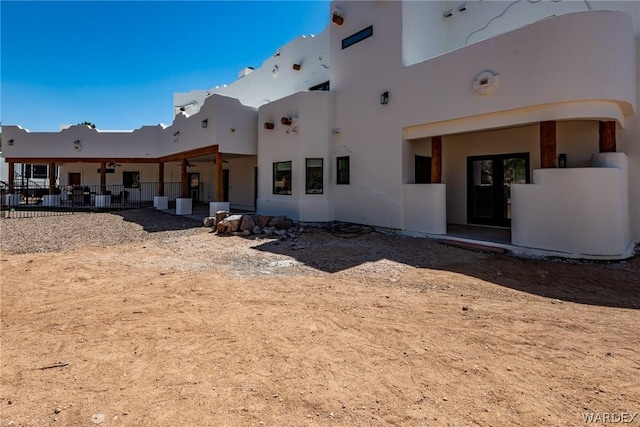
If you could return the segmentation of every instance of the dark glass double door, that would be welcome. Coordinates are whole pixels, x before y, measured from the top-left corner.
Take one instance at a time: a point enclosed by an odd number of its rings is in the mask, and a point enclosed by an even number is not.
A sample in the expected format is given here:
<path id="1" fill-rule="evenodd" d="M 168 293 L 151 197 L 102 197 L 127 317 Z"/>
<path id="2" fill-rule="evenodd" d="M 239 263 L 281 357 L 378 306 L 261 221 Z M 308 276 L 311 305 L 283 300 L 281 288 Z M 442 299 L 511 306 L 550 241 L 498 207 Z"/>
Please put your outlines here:
<path id="1" fill-rule="evenodd" d="M 467 194 L 468 224 L 474 224 L 509 227 L 511 223 L 511 184 L 529 183 L 529 153 L 477 156 L 467 157 L 467 175 L 468 181 Z"/>

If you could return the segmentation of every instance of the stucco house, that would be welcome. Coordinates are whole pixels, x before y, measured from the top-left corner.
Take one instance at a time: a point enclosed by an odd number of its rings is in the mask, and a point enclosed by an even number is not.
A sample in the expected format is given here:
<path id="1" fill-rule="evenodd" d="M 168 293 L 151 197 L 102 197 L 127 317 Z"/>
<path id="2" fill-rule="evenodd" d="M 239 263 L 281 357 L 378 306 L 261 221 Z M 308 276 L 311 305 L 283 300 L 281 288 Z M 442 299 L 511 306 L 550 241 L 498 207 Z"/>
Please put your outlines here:
<path id="1" fill-rule="evenodd" d="M 307 222 L 340 220 L 389 229 L 410 235 L 449 236 L 456 225 L 508 230 L 511 249 L 585 258 L 618 259 L 632 255 L 635 242 L 640 242 L 640 122 L 637 105 L 640 94 L 640 2 L 621 2 L 523 0 L 510 2 L 456 1 L 332 1 L 326 29 L 317 36 L 300 37 L 281 47 L 257 69 L 241 69 L 238 80 L 225 86 L 174 94 L 175 121 L 169 126 L 143 127 L 132 132 L 106 132 L 79 125 L 58 132 L 34 133 L 16 126 L 3 126 L 3 146 L 10 177 L 15 163 L 60 165 L 60 186 L 97 185 L 95 204 L 109 204 L 108 186 L 121 186 L 136 197 L 147 199 L 161 208 L 175 199 L 177 211 L 189 211 L 192 201 L 229 202 L 232 208 L 284 215 Z"/>

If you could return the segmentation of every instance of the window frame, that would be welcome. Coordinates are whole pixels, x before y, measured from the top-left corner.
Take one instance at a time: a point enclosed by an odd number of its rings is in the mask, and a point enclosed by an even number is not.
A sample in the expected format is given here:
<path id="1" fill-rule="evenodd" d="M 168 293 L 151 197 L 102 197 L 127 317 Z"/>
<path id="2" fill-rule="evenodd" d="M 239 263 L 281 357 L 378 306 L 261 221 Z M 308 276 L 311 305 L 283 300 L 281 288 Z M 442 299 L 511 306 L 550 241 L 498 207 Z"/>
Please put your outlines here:
<path id="1" fill-rule="evenodd" d="M 319 195 L 324 194 L 324 158 L 305 158 L 305 194 L 315 195 Z M 310 188 L 310 180 L 313 179 L 310 175 L 310 168 L 320 169 L 319 188 Z M 320 166 L 309 166 L 310 161 L 320 161 Z"/>
<path id="2" fill-rule="evenodd" d="M 272 194 L 277 195 L 292 195 L 292 173 L 293 163 L 290 159 L 289 161 L 273 162 L 272 171 L 273 171 L 272 180 Z M 285 186 L 285 190 L 278 190 L 277 182 L 279 182 L 278 178 L 278 172 L 285 172 L 288 170 L 278 170 L 278 165 L 286 164 L 289 163 L 289 167 L 288 182 L 289 180 L 288 193 L 286 190 L 286 180 L 284 184 Z"/>
<path id="3" fill-rule="evenodd" d="M 337 158 L 336 167 L 337 176 L 336 177 L 336 185 L 350 185 L 350 156 L 342 156 Z M 346 168 L 341 169 L 341 161 L 346 161 Z M 341 176 L 341 172 L 346 173 L 346 178 Z"/>
<path id="4" fill-rule="evenodd" d="M 373 34 L 373 24 L 343 39 L 342 40 L 342 48 L 343 50 L 360 42 L 372 36 Z"/>

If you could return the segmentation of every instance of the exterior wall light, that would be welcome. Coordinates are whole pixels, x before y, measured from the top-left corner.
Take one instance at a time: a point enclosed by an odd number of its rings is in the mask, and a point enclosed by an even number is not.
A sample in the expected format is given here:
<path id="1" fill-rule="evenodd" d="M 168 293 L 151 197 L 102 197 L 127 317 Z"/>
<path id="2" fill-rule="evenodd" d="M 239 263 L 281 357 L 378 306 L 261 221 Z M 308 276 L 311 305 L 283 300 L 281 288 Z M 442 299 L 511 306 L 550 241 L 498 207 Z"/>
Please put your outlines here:
<path id="1" fill-rule="evenodd" d="M 264 129 L 271 130 L 273 130 L 275 126 L 274 127 L 274 123 L 270 122 L 265 122 L 264 125 Z"/>
<path id="2" fill-rule="evenodd" d="M 174 143 L 178 143 L 179 141 L 180 131 L 177 131 L 173 133 L 174 140 L 173 141 Z"/>
<path id="3" fill-rule="evenodd" d="M 448 18 L 452 16 L 453 16 L 453 10 L 451 9 L 444 12 L 443 16 L 444 18 Z"/>
<path id="4" fill-rule="evenodd" d="M 82 146 L 80 140 L 76 140 L 73 142 L 74 146 L 73 149 L 78 152 L 82 150 Z"/>
<path id="5" fill-rule="evenodd" d="M 14 144 L 14 140 L 12 139 L 11 139 L 8 141 L 8 145 L 12 146 Z"/>
<path id="6" fill-rule="evenodd" d="M 389 98 L 389 93 L 390 92 L 386 91 L 380 95 L 380 104 L 384 105 L 388 104 Z"/>
<path id="7" fill-rule="evenodd" d="M 301 69 L 301 65 L 296 63 L 297 64 L 293 64 L 292 68 L 297 71 L 299 71 Z"/>
<path id="8" fill-rule="evenodd" d="M 467 10 L 466 3 L 464 3 L 460 5 L 457 9 L 459 12 L 463 12 Z"/>
<path id="9" fill-rule="evenodd" d="M 281 120 L 281 124 L 288 126 L 289 126 L 293 123 L 292 122 L 291 118 L 287 117 L 282 117 Z"/>
<path id="10" fill-rule="evenodd" d="M 207 128 L 208 126 L 208 119 L 203 119 L 205 120 L 202 120 L 201 124 L 202 128 Z"/>
<path id="11" fill-rule="evenodd" d="M 344 21 L 344 18 L 336 11 L 335 10 L 332 16 L 332 22 L 336 24 L 337 25 L 343 25 Z"/>

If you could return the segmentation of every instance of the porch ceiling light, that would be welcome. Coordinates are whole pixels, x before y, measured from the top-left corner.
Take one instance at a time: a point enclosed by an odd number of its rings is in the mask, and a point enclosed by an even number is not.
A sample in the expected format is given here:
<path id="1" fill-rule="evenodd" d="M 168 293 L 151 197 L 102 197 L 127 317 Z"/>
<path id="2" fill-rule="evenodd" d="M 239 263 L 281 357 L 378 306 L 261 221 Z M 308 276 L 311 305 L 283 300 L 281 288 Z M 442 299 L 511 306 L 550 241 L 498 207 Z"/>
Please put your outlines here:
<path id="1" fill-rule="evenodd" d="M 282 117 L 281 120 L 281 124 L 288 126 L 289 126 L 293 123 L 292 122 L 291 118 L 287 117 Z"/>
<path id="2" fill-rule="evenodd" d="M 265 122 L 264 125 L 264 129 L 271 130 L 273 130 L 275 126 L 273 122 Z"/>
<path id="3" fill-rule="evenodd" d="M 296 63 L 294 64 L 293 64 L 292 68 L 296 71 L 302 70 L 301 69 L 301 64 Z"/>
<path id="4" fill-rule="evenodd" d="M 203 119 L 205 120 L 202 120 L 201 124 L 202 128 L 207 128 L 208 126 L 208 119 Z"/>

